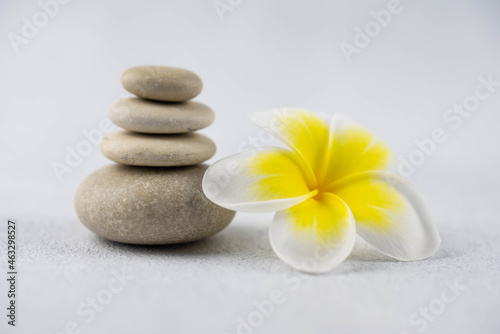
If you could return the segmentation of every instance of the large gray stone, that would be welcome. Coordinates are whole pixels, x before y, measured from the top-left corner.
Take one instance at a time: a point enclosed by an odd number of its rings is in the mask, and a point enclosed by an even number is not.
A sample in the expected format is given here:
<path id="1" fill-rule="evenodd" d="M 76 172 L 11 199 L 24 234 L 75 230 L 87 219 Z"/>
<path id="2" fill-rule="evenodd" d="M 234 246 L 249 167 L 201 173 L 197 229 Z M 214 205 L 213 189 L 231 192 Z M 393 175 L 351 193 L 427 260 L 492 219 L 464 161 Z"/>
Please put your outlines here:
<path id="1" fill-rule="evenodd" d="M 185 133 L 198 130 L 206 127 L 212 123 L 214 119 L 214 113 L 211 108 L 201 103 L 191 101 L 183 103 L 171 103 L 161 102 L 132 97 L 120 99 L 112 104 L 108 113 L 109 117 L 113 123 L 127 130 L 144 133 L 163 134 Z"/>
<path id="2" fill-rule="evenodd" d="M 79 218 L 84 225 L 99 236 L 112 240 L 125 243 L 150 245 L 183 243 L 203 239 L 217 233 L 226 227 L 234 217 L 235 212 L 218 206 L 207 199 L 202 190 L 202 178 L 208 165 L 198 165 L 186 167 L 166 168 L 137 167 L 114 164 L 105 167 L 88 176 L 77 190 L 75 198 L 75 207 Z"/>
<path id="3" fill-rule="evenodd" d="M 173 67 L 159 66 L 139 66 L 127 69 L 121 76 L 121 82 L 124 88 L 131 93 L 142 98 L 161 101 L 176 102 L 182 102 L 192 99 L 200 93 L 202 89 L 202 81 L 196 74 L 188 70 Z"/>
<path id="4" fill-rule="evenodd" d="M 210 158 L 215 154 L 216 148 L 215 144 L 209 138 L 198 133 L 176 134 L 165 135 L 143 134 L 126 131 L 111 133 L 101 142 L 101 150 L 104 155 L 111 160 L 120 163 L 128 165 L 153 167 L 184 166 L 200 163 Z"/>

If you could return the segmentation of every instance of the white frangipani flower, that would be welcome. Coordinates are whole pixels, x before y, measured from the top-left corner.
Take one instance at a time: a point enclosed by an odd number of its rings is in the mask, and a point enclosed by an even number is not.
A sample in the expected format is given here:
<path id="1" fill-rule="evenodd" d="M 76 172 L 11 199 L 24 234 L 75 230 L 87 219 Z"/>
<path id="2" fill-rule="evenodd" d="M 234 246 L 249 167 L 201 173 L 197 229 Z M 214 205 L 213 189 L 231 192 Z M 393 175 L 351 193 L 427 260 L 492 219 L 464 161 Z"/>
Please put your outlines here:
<path id="1" fill-rule="evenodd" d="M 297 269 L 309 272 L 326 272 L 338 265 L 350 254 L 354 244 L 356 233 L 381 252 L 399 260 L 408 261 L 424 259 L 435 253 L 440 244 L 440 236 L 421 197 L 406 180 L 386 170 L 391 160 L 391 151 L 369 132 L 341 115 L 336 115 L 328 122 L 314 113 L 302 110 L 284 108 L 250 114 L 251 119 L 258 125 L 282 141 L 289 148 L 268 147 L 242 152 L 218 161 L 207 169 L 203 182 L 203 189 L 207 197 L 218 205 L 233 210 L 247 212 L 276 212 L 269 232 L 272 248 L 283 261 Z"/>

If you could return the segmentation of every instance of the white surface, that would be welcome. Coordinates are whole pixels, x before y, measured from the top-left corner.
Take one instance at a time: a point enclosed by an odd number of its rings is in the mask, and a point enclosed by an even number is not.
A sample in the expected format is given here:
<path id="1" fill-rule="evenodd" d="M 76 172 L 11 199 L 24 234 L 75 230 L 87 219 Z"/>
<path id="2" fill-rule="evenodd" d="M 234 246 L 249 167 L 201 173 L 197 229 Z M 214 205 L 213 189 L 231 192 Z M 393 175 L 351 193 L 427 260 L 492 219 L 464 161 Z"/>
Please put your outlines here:
<path id="1" fill-rule="evenodd" d="M 387 8 L 388 1 L 244 1 L 220 20 L 210 0 L 184 1 L 70 1 L 15 54 L 7 37 L 10 32 L 20 34 L 25 16 L 29 19 L 41 9 L 38 1 L 2 1 L 0 5 L 0 204 L 0 213 L 17 219 L 22 226 L 20 236 L 20 326 L 10 333 L 59 333 L 69 320 L 80 321 L 85 333 L 108 333 L 112 327 L 124 333 L 169 331 L 183 333 L 188 329 L 211 333 L 236 333 L 237 316 L 247 317 L 254 309 L 253 302 L 268 298 L 275 287 L 286 291 L 286 299 L 255 333 L 334 331 L 370 332 L 382 327 L 386 333 L 417 332 L 407 318 L 441 294 L 447 280 L 457 279 L 468 287 L 424 332 L 429 333 L 496 333 L 500 328 L 498 317 L 498 219 L 497 215 L 500 159 L 498 155 L 500 88 L 455 130 L 442 119 L 446 110 L 475 92 L 479 76 L 500 78 L 500 54 L 499 5 L 497 1 L 401 1 L 403 9 L 348 65 L 338 45 L 353 42 L 355 26 L 362 27 L 373 19 L 369 11 Z M 216 160 L 251 146 L 250 141 L 268 142 L 245 116 L 248 111 L 292 105 L 328 113 L 341 110 L 374 131 L 393 148 L 396 154 L 407 157 L 416 147 L 414 140 L 428 138 L 436 127 L 443 128 L 447 137 L 410 178 L 427 198 L 440 229 L 444 244 L 434 259 L 414 263 L 394 262 L 361 248 L 332 274 L 306 277 L 298 291 L 291 291 L 278 272 L 287 269 L 271 251 L 267 238 L 269 215 L 238 215 L 227 231 L 200 244 L 159 248 L 128 247 L 104 242 L 92 236 L 77 220 L 72 203 L 77 186 L 90 173 L 108 162 L 96 148 L 59 182 L 50 164 L 65 161 L 67 147 L 74 149 L 85 139 L 83 132 L 98 128 L 112 102 L 124 94 L 118 79 L 125 68 L 146 63 L 185 67 L 201 75 L 205 90 L 195 99 L 212 107 L 217 114 L 214 125 L 202 131 L 218 144 Z M 74 312 L 78 304 L 105 288 L 112 277 L 110 269 L 123 265 L 137 277 L 89 324 Z M 6 233 L 3 217 L 0 232 Z M 3 279 L 0 294 L 7 288 Z"/>
<path id="2" fill-rule="evenodd" d="M 6 333 L 59 333 L 68 322 L 77 322 L 84 333 L 237 333 L 238 317 L 248 318 L 257 309 L 254 304 L 270 298 L 274 289 L 282 290 L 285 299 L 254 333 L 360 333 L 373 332 L 398 334 L 402 332 L 419 333 L 420 326 L 412 326 L 409 317 L 439 298 L 450 281 L 465 287 L 434 321 L 429 321 L 425 333 L 498 333 L 500 322 L 497 313 L 500 306 L 500 232 L 489 224 L 464 222 L 440 225 L 444 243 L 434 258 L 418 262 L 398 262 L 382 255 L 363 243 L 357 244 L 351 256 L 338 269 L 323 275 L 301 274 L 289 268 L 273 254 L 268 239 L 268 225 L 271 215 L 238 214 L 234 222 L 219 235 L 201 242 L 176 246 L 154 247 L 128 246 L 100 239 L 87 230 L 75 219 L 51 218 L 19 218 L 19 327 Z M 114 277 L 111 269 L 134 277 L 89 323 L 87 315 L 78 313 L 78 306 L 89 298 L 96 298 Z M 444 298 L 452 298 L 454 293 L 446 292 Z"/>

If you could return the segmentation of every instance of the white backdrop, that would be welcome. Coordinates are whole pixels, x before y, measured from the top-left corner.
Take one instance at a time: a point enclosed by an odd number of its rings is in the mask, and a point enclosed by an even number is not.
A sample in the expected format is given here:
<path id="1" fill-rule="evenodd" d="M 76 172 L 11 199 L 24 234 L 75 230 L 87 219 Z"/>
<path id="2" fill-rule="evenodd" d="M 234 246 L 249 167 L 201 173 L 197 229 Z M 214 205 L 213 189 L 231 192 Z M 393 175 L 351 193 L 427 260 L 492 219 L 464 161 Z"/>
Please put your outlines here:
<path id="1" fill-rule="evenodd" d="M 410 178 L 426 196 L 443 235 L 444 245 L 454 245 L 472 230 L 479 234 L 477 243 L 496 244 L 491 239 L 483 240 L 482 235 L 491 237 L 498 226 L 497 215 L 500 159 L 498 152 L 500 115 L 500 3 L 496 1 L 423 1 L 419 0 L 383 1 L 216 0 L 174 1 L 73 0 L 66 3 L 2 0 L 0 7 L 0 213 L 6 216 L 46 221 L 47 228 L 57 232 L 44 236 L 57 244 L 59 237 L 56 221 L 77 234 L 73 241 L 92 240 L 98 253 L 102 246 L 77 222 L 72 200 L 77 187 L 86 176 L 109 161 L 100 154 L 98 146 L 93 145 L 90 153 L 58 179 L 53 167 L 55 162 L 64 164 L 69 150 L 76 150 L 85 137 L 84 133 L 98 128 L 111 103 L 126 93 L 119 81 L 121 73 L 129 67 L 150 64 L 183 67 L 198 73 L 205 87 L 196 100 L 208 104 L 216 113 L 215 124 L 202 131 L 216 142 L 219 150 L 211 162 L 243 149 L 260 132 L 245 116 L 251 110 L 293 106 L 330 113 L 342 111 L 377 134 L 393 148 L 396 155 L 409 159 L 418 147 L 415 141 L 428 139 L 437 128 L 441 129 L 445 137 L 414 171 Z M 255 227 L 265 256 L 274 259 L 265 235 L 270 216 L 239 216 L 218 240 L 230 240 L 230 236 L 246 233 L 242 226 Z M 38 306 L 55 314 L 59 307 L 75 308 L 75 301 L 61 297 L 63 301 L 51 308 L 45 304 L 25 306 L 24 325 L 29 321 L 28 314 L 35 314 Z M 222 269 L 232 275 L 239 270 L 253 277 L 252 267 L 243 270 L 238 257 Z M 71 248 L 68 252 L 83 267 L 98 260 Z M 223 294 L 240 289 L 235 285 L 215 292 L 214 302 L 238 303 Z M 457 317 L 490 295 L 484 291 L 457 310 Z M 67 317 L 49 323 L 46 317 L 38 320 L 44 330 L 56 332 Z M 236 314 L 217 327 L 216 332 L 235 332 Z M 395 328 L 414 330 L 404 320 L 414 307 L 410 305 L 396 317 L 400 323 Z M 311 324 L 303 317 L 301 325 L 323 328 L 327 317 L 320 316 L 320 321 Z M 460 104 L 472 110 L 459 116 L 448 109 Z M 299 305 L 291 307 L 284 319 L 303 314 Z M 359 314 L 369 315 L 379 305 L 359 306 Z M 108 316 L 100 319 L 93 332 L 112 324 Z M 493 299 L 481 304 L 483 315 L 492 310 Z M 195 300 L 204 303 L 211 297 L 195 291 Z M 247 282 L 240 284 L 256 294 L 261 290 Z M 43 241 L 31 254 L 45 255 Z M 60 260 L 46 265 L 55 268 L 67 262 Z M 478 89 L 484 80 L 497 83 Z M 172 304 L 159 304 L 164 308 L 172 312 Z M 246 310 L 235 306 L 235 312 L 242 315 Z M 211 259 L 213 268 L 219 268 L 219 261 Z M 485 333 L 494 326 L 486 321 Z M 149 327 L 161 319 L 149 319 Z M 259 331 L 279 328 L 262 326 Z M 32 272 L 40 270 L 33 261 Z M 451 255 L 454 246 L 443 251 Z M 464 242 L 470 247 L 476 247 L 474 242 Z M 33 290 L 39 282 L 32 278 Z M 196 308 L 192 316 L 204 311 Z M 454 261 L 448 268 L 459 266 Z M 357 29 L 368 31 L 366 36 Z"/>

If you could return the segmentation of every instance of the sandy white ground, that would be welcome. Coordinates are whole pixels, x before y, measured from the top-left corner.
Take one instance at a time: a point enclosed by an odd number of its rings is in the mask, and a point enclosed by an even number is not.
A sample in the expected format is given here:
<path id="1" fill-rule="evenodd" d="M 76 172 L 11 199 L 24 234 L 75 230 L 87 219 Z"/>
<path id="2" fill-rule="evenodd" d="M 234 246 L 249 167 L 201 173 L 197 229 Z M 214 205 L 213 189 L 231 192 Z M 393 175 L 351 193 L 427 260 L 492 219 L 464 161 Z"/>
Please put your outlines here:
<path id="1" fill-rule="evenodd" d="M 18 327 L 14 330 L 8 329 L 6 333 L 59 333 L 76 326 L 84 333 L 238 333 L 238 329 L 243 333 L 353 333 L 383 332 L 388 333 L 462 333 L 499 333 L 500 321 L 496 313 L 500 304 L 500 232 L 488 223 L 439 223 L 443 241 L 440 251 L 430 260 L 408 263 L 394 261 L 377 252 L 362 242 L 358 242 L 353 253 L 337 270 L 323 276 L 301 274 L 288 268 L 276 258 L 270 247 L 267 232 L 270 215 L 238 214 L 233 223 L 220 234 L 207 240 L 185 245 L 154 247 L 130 246 L 107 241 L 95 236 L 73 218 L 18 217 L 19 271 Z M 249 326 L 241 325 L 240 316 Z M 270 306 L 271 297 L 278 302 Z M 7 325 L 2 321 L 2 334 Z M 4 281 L 0 288 L 7 289 Z"/>

